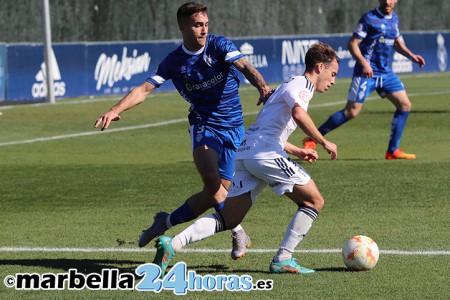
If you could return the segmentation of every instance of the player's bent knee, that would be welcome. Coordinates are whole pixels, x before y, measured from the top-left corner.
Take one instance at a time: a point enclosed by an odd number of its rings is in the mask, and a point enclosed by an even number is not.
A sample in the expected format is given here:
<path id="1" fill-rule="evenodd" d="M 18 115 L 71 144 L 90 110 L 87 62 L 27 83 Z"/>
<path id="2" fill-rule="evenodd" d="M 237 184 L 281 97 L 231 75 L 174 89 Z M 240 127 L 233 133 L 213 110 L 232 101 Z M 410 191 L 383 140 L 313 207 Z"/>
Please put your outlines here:
<path id="1" fill-rule="evenodd" d="M 322 196 L 316 196 L 318 197 L 314 197 L 308 201 L 306 201 L 305 200 L 304 205 L 310 206 L 317 210 L 319 213 L 323 207 L 325 203 L 325 202 Z"/>
<path id="2" fill-rule="evenodd" d="M 321 196 L 320 199 L 316 201 L 315 202 L 316 209 L 319 213 L 321 211 L 325 203 L 324 199 Z"/>
<path id="3" fill-rule="evenodd" d="M 352 110 L 348 111 L 347 110 L 346 116 L 349 120 L 354 119 L 358 117 L 360 113 L 360 111 Z"/>

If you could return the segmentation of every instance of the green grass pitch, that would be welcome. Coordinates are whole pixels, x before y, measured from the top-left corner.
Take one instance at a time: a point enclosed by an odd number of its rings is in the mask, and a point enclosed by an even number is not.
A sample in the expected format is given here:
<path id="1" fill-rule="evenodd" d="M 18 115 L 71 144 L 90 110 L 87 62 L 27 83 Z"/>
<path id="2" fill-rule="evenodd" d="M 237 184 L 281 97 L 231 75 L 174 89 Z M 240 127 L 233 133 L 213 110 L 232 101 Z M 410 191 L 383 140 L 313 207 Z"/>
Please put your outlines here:
<path id="1" fill-rule="evenodd" d="M 320 158 L 314 165 L 302 164 L 315 180 L 325 199 L 325 207 L 295 254 L 300 264 L 318 271 L 310 276 L 269 274 L 268 267 L 296 207 L 287 198 L 277 196 L 267 189 L 260 196 L 242 224 L 252 239 L 253 247 L 244 259 L 232 261 L 228 251 L 231 247 L 230 233 L 223 233 L 188 247 L 189 251 L 176 254 L 173 263 L 183 261 L 200 275 L 250 275 L 255 280 L 273 280 L 273 290 L 241 292 L 215 291 L 188 292 L 184 299 L 446 299 L 450 296 L 449 274 L 450 258 L 450 73 L 401 75 L 412 103 L 412 110 L 400 148 L 418 155 L 415 161 L 388 161 L 384 159 L 394 106 L 374 93 L 365 105 L 359 118 L 330 133 L 327 138 L 338 145 L 338 161 L 330 161 L 324 150 L 318 149 Z M 93 128 L 94 120 L 117 102 L 119 98 L 71 99 L 60 100 L 56 105 L 21 105 L 0 107 L 0 280 L 0 299 L 168 299 L 177 297 L 169 289 L 160 293 L 116 290 L 92 291 L 86 289 L 75 291 L 24 291 L 6 287 L 3 281 L 7 276 L 19 273 L 66 273 L 70 268 L 86 274 L 100 272 L 105 268 L 131 273 L 140 265 L 152 261 L 154 254 L 152 246 L 139 252 L 137 242 L 140 231 L 151 223 L 154 213 L 162 210 L 171 211 L 200 189 L 201 182 L 192 162 L 187 117 L 188 104 L 176 93 L 155 93 L 140 106 L 123 114 L 122 119 L 103 132 Z M 338 252 L 347 238 L 359 234 L 370 236 L 376 241 L 381 251 L 379 262 L 373 270 L 365 272 L 351 272 L 346 269 Z M 332 113 L 344 107 L 350 79 L 338 79 L 337 84 L 324 94 L 316 94 L 310 105 L 309 112 L 318 126 Z M 253 122 L 259 109 L 256 105 L 258 94 L 254 88 L 244 86 L 241 90 L 247 128 Z M 290 142 L 300 144 L 304 134 L 297 132 L 291 136 Z M 174 235 L 190 224 L 184 224 L 168 230 L 167 234 Z"/>

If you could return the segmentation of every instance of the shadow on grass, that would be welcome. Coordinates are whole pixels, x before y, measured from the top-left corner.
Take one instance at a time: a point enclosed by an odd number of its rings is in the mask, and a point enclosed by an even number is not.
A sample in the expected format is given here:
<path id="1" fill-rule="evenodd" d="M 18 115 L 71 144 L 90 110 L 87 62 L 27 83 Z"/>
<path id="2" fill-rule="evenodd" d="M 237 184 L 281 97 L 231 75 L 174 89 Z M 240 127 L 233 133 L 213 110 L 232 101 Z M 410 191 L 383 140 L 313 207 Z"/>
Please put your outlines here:
<path id="1" fill-rule="evenodd" d="M 40 267 L 50 269 L 64 270 L 75 269 L 79 272 L 85 274 L 96 273 L 100 274 L 103 269 L 118 269 L 120 273 L 128 273 L 135 274 L 135 269 L 140 265 L 146 263 L 129 260 L 108 260 L 102 259 L 98 260 L 90 259 L 12 259 L 10 260 L 0 260 L 0 266 L 4 266 L 11 265 L 29 267 Z M 225 265 L 219 264 L 213 264 L 209 265 L 188 265 L 188 270 L 195 270 L 196 273 L 200 275 L 213 274 L 230 274 L 234 273 L 253 274 L 272 274 L 268 271 L 259 269 L 243 269 L 235 268 L 231 269 Z M 327 268 L 316 268 L 315 272 L 356 272 L 346 268 L 340 267 L 331 267 Z M 174 266 L 170 265 L 169 269 Z"/>
<path id="2" fill-rule="evenodd" d="M 358 271 L 351 270 L 347 268 L 343 267 L 330 267 L 328 268 L 316 268 L 315 271 L 318 272 L 356 272 Z"/>
<path id="3" fill-rule="evenodd" d="M 245 269 L 241 269 L 237 268 L 231 269 L 229 267 L 222 265 L 215 265 L 203 266 L 195 265 L 188 266 L 188 270 L 195 270 L 197 274 L 209 274 L 238 273 L 253 274 L 251 273 L 266 274 L 273 274 L 268 271 L 259 269 L 255 270 Z M 357 272 L 344 267 L 329 267 L 327 268 L 319 268 L 313 269 L 317 272 Z"/>
<path id="4" fill-rule="evenodd" d="M 450 110 L 412 110 L 411 109 L 410 114 L 446 114 L 450 113 Z M 384 114 L 393 115 L 393 114 L 395 111 L 393 107 L 392 111 L 365 111 L 362 113 L 370 115 L 380 115 Z"/>
<path id="5" fill-rule="evenodd" d="M 384 155 L 383 155 L 378 158 L 338 158 L 337 162 L 338 161 L 376 161 L 385 160 Z M 335 163 L 335 162 L 324 156 L 324 158 L 319 158 L 320 162 L 322 163 L 326 163 L 330 162 L 331 163 Z M 307 166 L 309 165 L 305 162 L 299 159 L 294 159 L 297 163 L 303 166 Z"/>
<path id="6" fill-rule="evenodd" d="M 134 273 L 135 267 L 129 265 L 137 266 L 141 263 L 129 260 L 110 260 L 78 259 L 12 259 L 10 260 L 0 260 L 0 266 L 12 265 L 30 267 L 40 267 L 52 269 L 62 269 L 66 271 L 70 269 L 77 269 L 78 272 L 85 273 L 101 273 L 102 269 L 118 269 L 120 273 Z"/>
<path id="7" fill-rule="evenodd" d="M 383 157 L 379 158 L 338 158 L 339 161 L 376 161 L 385 160 L 385 158 Z"/>

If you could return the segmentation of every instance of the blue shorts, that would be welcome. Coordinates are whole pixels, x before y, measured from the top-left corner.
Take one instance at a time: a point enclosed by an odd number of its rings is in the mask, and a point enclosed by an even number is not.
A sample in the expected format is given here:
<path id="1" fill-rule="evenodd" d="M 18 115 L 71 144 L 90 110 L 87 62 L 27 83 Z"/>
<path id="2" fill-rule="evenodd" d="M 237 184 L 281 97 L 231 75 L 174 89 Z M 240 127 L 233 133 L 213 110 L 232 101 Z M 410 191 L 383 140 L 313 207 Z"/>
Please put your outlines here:
<path id="1" fill-rule="evenodd" d="M 189 127 L 192 145 L 192 151 L 194 151 L 197 147 L 205 145 L 215 150 L 219 156 L 219 173 L 222 179 L 232 181 L 235 170 L 234 160 L 235 154 L 243 139 L 245 133 L 245 129 L 244 125 L 233 128 L 220 128 L 196 124 Z"/>
<path id="2" fill-rule="evenodd" d="M 375 90 L 383 98 L 387 95 L 391 94 L 395 92 L 405 90 L 404 85 L 395 73 L 388 73 L 386 74 L 374 75 L 377 76 L 372 78 L 358 77 L 353 77 L 352 81 L 348 95 L 348 101 L 351 101 L 360 103 L 364 103 L 365 99 Z"/>

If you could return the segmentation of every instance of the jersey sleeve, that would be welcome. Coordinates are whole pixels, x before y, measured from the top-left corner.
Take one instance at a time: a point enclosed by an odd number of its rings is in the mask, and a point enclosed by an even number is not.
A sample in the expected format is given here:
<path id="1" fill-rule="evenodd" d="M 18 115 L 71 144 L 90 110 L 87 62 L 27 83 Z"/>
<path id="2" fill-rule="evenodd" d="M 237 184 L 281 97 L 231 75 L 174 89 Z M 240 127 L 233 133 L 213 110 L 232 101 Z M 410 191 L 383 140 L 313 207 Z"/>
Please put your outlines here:
<path id="1" fill-rule="evenodd" d="M 228 63 L 230 64 L 236 60 L 242 57 L 243 57 L 243 55 L 237 48 L 232 41 L 224 37 L 218 37 L 217 44 L 218 49 L 223 53 L 224 53 L 224 60 Z"/>
<path id="2" fill-rule="evenodd" d="M 359 21 L 352 35 L 360 39 L 364 39 L 367 35 L 369 28 L 370 24 L 370 20 L 369 19 L 368 14 L 365 14 Z"/>
<path id="3" fill-rule="evenodd" d="M 313 91 L 312 93 L 313 86 L 311 82 L 303 80 L 302 81 L 298 80 L 293 80 L 286 84 L 288 85 L 285 94 L 284 98 L 287 103 L 290 107 L 292 109 L 296 103 L 302 108 L 307 111 L 309 103 L 313 96 Z"/>
<path id="4" fill-rule="evenodd" d="M 170 79 L 170 74 L 167 61 L 169 57 L 166 57 L 159 65 L 157 69 L 154 74 L 149 77 L 148 77 L 146 81 L 153 85 L 157 88 L 159 88 L 165 81 Z"/>
<path id="5" fill-rule="evenodd" d="M 395 26 L 396 34 L 395 38 L 397 38 L 401 36 L 399 29 L 400 24 L 399 23 L 399 19 L 397 15 L 395 13 L 393 17 L 394 18 Z"/>

